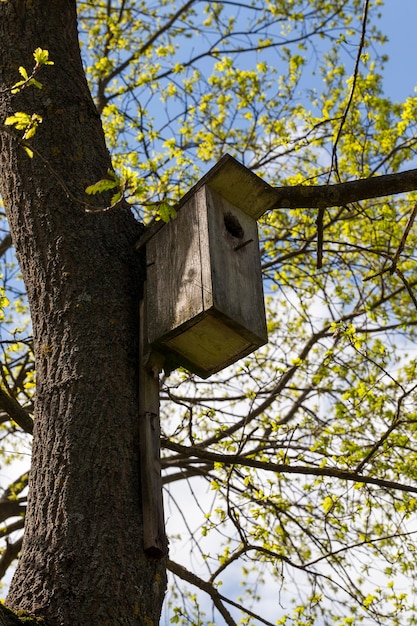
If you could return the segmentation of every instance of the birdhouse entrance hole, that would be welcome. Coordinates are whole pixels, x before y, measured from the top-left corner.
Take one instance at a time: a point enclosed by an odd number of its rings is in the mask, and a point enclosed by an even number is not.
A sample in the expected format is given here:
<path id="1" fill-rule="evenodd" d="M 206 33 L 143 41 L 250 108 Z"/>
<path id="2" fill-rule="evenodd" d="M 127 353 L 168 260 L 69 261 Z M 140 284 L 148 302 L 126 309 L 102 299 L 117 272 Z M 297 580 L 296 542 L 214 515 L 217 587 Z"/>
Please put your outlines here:
<path id="1" fill-rule="evenodd" d="M 230 212 L 226 212 L 224 216 L 224 224 L 227 231 L 231 236 L 240 239 L 244 238 L 244 232 L 238 219 Z"/>

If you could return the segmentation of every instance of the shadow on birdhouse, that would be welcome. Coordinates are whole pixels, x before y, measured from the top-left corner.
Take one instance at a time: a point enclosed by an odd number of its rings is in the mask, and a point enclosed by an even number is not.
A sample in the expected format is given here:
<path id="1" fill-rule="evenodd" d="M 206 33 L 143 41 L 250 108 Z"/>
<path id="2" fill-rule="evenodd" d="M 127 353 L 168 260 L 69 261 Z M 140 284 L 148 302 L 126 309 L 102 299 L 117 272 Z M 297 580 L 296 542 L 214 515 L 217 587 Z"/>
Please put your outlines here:
<path id="1" fill-rule="evenodd" d="M 267 335 L 257 225 L 256 220 L 265 210 L 265 199 L 270 196 L 271 187 L 227 154 L 181 201 L 176 219 L 162 226 L 146 244 L 147 274 L 146 300 L 148 341 L 153 349 L 199 376 L 206 378 L 249 354 L 267 342 Z"/>

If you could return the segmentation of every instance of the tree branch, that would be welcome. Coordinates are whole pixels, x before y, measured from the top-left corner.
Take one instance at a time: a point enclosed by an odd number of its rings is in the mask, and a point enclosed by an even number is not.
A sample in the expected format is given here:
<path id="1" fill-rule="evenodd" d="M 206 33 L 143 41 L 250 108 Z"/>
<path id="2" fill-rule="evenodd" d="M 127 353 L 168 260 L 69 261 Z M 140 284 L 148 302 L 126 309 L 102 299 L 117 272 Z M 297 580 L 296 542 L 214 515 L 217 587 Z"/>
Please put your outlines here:
<path id="1" fill-rule="evenodd" d="M 394 256 L 392 261 L 392 265 L 389 272 L 393 273 L 397 268 L 398 260 L 404 249 L 407 238 L 412 227 L 417 214 L 417 203 L 416 203 L 411 214 L 409 218 L 405 229 L 404 230 L 402 238 Z"/>
<path id="2" fill-rule="evenodd" d="M 2 526 L 0 530 L 0 537 L 3 538 L 8 536 L 12 534 L 17 531 L 22 530 L 24 527 L 24 517 L 21 517 L 20 519 L 6 526 Z M 1 579 L 1 574 L 0 577 Z"/>
<path id="3" fill-rule="evenodd" d="M 174 574 L 205 592 L 212 598 L 214 604 L 221 614 L 225 621 L 230 626 L 236 626 L 236 623 L 223 605 L 223 601 L 237 608 L 243 612 L 261 622 L 267 626 L 273 626 L 273 624 L 257 615 L 243 606 L 227 598 L 218 592 L 211 582 L 205 581 L 194 574 L 181 565 L 173 561 L 169 560 L 166 568 Z"/>
<path id="4" fill-rule="evenodd" d="M 23 515 L 26 511 L 26 507 L 21 505 L 21 500 L 4 500 L 3 497 L 0 501 L 0 523 L 11 517 L 15 517 Z"/>
<path id="5" fill-rule="evenodd" d="M 291 187 L 276 187 L 272 188 L 275 200 L 271 194 L 271 206 L 266 206 L 265 211 L 283 208 L 295 209 L 300 208 L 323 208 L 339 206 L 363 200 L 382 197 L 417 190 L 417 169 L 392 174 L 384 175 L 336 184 L 319 186 L 309 186 L 299 185 Z"/>
<path id="6" fill-rule="evenodd" d="M 167 569 L 187 582 L 206 592 L 211 598 L 214 604 L 222 616 L 228 626 L 236 626 L 236 623 L 228 611 L 223 605 L 223 601 L 226 600 L 217 590 L 212 584 L 205 581 L 194 574 L 178 563 L 168 560 Z"/>
<path id="7" fill-rule="evenodd" d="M 8 568 L 11 564 L 18 556 L 21 549 L 23 537 L 21 537 L 14 542 L 7 542 L 6 546 L 0 558 L 0 579 L 4 576 Z"/>
<path id="8" fill-rule="evenodd" d="M 7 234 L 2 240 L 0 243 L 0 256 L 2 256 L 12 245 L 11 235 Z"/>
<path id="9" fill-rule="evenodd" d="M 0 409 L 6 412 L 9 416 L 12 419 L 26 432 L 30 434 L 33 432 L 33 421 L 30 415 L 23 409 L 18 401 L 12 397 L 7 394 L 4 390 L 0 388 Z"/>
<path id="10" fill-rule="evenodd" d="M 162 445 L 166 448 L 184 455 L 197 457 L 199 459 L 209 460 L 224 465 L 235 465 L 252 467 L 266 471 L 271 471 L 275 473 L 290 473 L 302 475 L 323 476 L 345 480 L 350 482 L 371 484 L 388 489 L 402 491 L 410 493 L 417 493 L 417 487 L 396 482 L 363 475 L 354 471 L 341 470 L 336 468 L 323 468 L 264 462 L 242 455 L 231 455 L 215 453 L 207 450 L 203 450 L 194 446 L 184 446 L 168 440 L 162 439 Z"/>
<path id="11" fill-rule="evenodd" d="M 369 6 L 369 0 L 365 0 L 363 10 L 361 35 L 356 57 L 355 65 L 353 73 L 350 93 L 348 99 L 348 101 L 344 110 L 337 134 L 335 139 L 332 151 L 332 159 L 329 177 L 333 169 L 336 173 L 338 181 L 339 180 L 337 148 L 340 139 L 342 135 L 343 128 L 345 124 L 352 104 L 356 86 L 359 73 L 359 68 L 363 50 L 365 43 L 365 38 Z M 321 259 L 318 252 L 318 264 Z"/>

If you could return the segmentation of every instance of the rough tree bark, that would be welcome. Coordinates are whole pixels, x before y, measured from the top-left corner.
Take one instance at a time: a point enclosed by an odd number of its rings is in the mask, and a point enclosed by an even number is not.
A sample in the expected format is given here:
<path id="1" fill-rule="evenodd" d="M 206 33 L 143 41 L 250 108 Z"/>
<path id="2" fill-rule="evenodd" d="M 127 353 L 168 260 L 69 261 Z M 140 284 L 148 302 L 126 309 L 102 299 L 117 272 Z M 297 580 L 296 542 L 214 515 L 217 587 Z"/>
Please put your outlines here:
<path id="1" fill-rule="evenodd" d="M 158 624 L 165 587 L 165 562 L 148 559 L 142 551 L 142 518 L 140 496 L 138 421 L 137 311 L 142 279 L 139 260 L 133 248 L 141 228 L 127 209 L 88 215 L 82 206 L 71 200 L 40 158 L 29 159 L 16 140 L 3 131 L 0 135 L 0 191 L 5 203 L 12 236 L 27 289 L 33 323 L 37 373 L 36 405 L 30 494 L 22 553 L 7 599 L 8 606 L 45 617 L 46 624 L 69 625 Z M 3 0 L 0 4 L 0 121 L 15 111 L 37 112 L 44 120 L 32 143 L 75 196 L 82 197 L 85 187 L 103 177 L 110 165 L 100 121 L 88 89 L 80 58 L 77 29 L 75 0 Z M 4 90 L 18 80 L 17 67 L 33 67 L 33 52 L 37 46 L 48 50 L 54 63 L 39 76 L 45 87 L 41 90 L 30 88 L 15 96 Z"/>

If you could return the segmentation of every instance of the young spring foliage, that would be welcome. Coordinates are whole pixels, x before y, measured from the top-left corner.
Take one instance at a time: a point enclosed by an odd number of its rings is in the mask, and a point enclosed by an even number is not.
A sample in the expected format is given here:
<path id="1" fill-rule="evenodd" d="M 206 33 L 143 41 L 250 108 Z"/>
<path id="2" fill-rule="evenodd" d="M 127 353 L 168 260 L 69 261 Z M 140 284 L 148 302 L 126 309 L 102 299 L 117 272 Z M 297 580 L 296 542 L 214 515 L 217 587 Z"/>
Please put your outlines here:
<path id="1" fill-rule="evenodd" d="M 22 66 L 18 67 L 19 72 L 23 79 L 15 83 L 10 89 L 11 94 L 16 94 L 28 87 L 33 86 L 40 90 L 44 86 L 35 77 L 43 66 L 53 65 L 54 63 L 49 58 L 49 51 L 39 47 L 33 53 L 35 64 L 30 75 L 26 69 Z M 34 136 L 39 125 L 42 121 L 42 117 L 38 114 L 18 111 L 4 119 L 4 126 L 14 126 L 15 130 L 23 131 L 22 141 L 26 141 L 30 139 Z M 33 156 L 33 150 L 27 145 L 23 144 L 23 148 L 31 159 Z"/>

